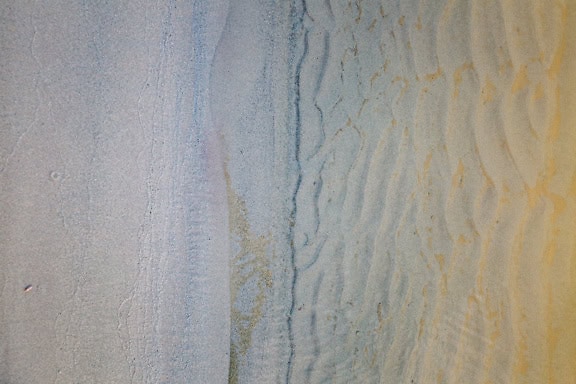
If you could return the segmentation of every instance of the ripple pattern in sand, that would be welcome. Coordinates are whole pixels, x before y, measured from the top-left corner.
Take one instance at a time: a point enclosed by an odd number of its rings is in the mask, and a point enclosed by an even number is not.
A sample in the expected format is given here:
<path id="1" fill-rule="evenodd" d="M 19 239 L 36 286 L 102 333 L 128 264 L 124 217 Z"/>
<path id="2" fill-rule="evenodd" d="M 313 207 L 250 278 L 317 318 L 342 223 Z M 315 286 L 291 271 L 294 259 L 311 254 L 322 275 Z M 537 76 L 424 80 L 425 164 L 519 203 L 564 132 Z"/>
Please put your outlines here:
<path id="1" fill-rule="evenodd" d="M 300 181 L 296 195 L 293 235 L 295 281 L 291 319 L 292 352 L 289 377 L 291 382 L 494 382 L 563 382 L 554 372 L 551 319 L 552 262 L 560 236 L 554 230 L 569 196 L 566 185 L 557 187 L 552 180 L 560 172 L 570 179 L 572 168 L 554 169 L 554 148 L 559 132 L 559 63 L 566 20 L 566 5 L 560 1 L 550 4 L 542 2 L 493 1 L 397 2 L 360 1 L 356 2 L 305 2 L 293 23 L 301 32 L 301 58 L 296 67 L 298 128 L 297 158 Z"/>

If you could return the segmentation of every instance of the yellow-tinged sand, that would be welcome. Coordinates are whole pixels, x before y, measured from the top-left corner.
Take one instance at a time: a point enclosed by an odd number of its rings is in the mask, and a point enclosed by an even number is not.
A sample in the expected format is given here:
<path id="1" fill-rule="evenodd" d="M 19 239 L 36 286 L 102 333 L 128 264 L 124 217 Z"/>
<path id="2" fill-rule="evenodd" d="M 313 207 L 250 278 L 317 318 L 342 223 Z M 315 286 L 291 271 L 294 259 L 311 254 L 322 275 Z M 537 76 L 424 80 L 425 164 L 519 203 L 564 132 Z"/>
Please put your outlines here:
<path id="1" fill-rule="evenodd" d="M 512 300 L 516 303 L 513 328 L 516 329 L 513 382 L 522 383 L 576 383 L 576 271 L 575 267 L 576 211 L 575 179 L 576 151 L 576 115 L 575 111 L 576 79 L 576 1 L 568 2 L 541 2 L 535 6 L 535 35 L 554 48 L 548 56 L 541 51 L 539 61 L 548 69 L 534 89 L 528 73 L 529 61 L 522 63 L 521 52 L 517 54 L 516 72 L 511 89 L 512 95 L 530 88 L 533 100 L 547 98 L 546 102 L 552 107 L 548 114 L 549 118 L 538 144 L 542 147 L 544 155 L 541 164 L 529 164 L 537 171 L 535 180 L 532 184 L 529 177 L 524 178 L 527 201 L 525 215 L 520 224 L 515 241 L 509 278 Z M 559 36 L 546 36 L 545 22 L 539 18 L 544 12 L 559 15 L 555 20 Z M 520 145 L 512 141 L 508 146 Z M 504 121 L 509 116 L 504 112 Z M 520 194 L 512 198 L 522 198 Z"/>
<path id="2" fill-rule="evenodd" d="M 510 277 L 511 283 L 520 282 L 520 286 L 515 288 L 517 303 L 515 325 L 519 330 L 516 340 L 514 383 L 576 383 L 576 179 L 575 175 L 576 157 L 576 49 L 576 1 L 547 4 L 561 11 L 561 33 L 544 79 L 544 88 L 553 90 L 548 95 L 555 108 L 541 143 L 544 148 L 545 158 L 534 185 L 525 185 L 528 203 L 527 210 L 542 215 L 543 223 L 539 230 L 526 235 L 535 237 L 523 244 L 531 243 L 539 250 L 533 259 L 525 259 L 528 249 L 518 244 L 513 258 L 514 272 Z M 518 72 L 512 88 L 513 93 L 520 91 L 529 85 L 525 65 Z M 543 98 L 543 86 L 538 84 L 532 97 L 536 100 Z M 538 296 L 531 295 L 530 286 L 539 288 Z M 538 313 L 542 316 L 530 316 L 529 313 Z"/>
<path id="3" fill-rule="evenodd" d="M 546 350 L 542 351 L 545 356 L 546 371 L 545 382 L 554 383 L 576 383 L 576 1 L 570 0 L 567 4 L 563 15 L 564 31 L 561 44 L 549 72 L 550 79 L 558 83 L 558 116 L 550 133 L 551 137 L 548 143 L 550 150 L 550 167 L 546 176 L 547 182 L 543 191 L 553 203 L 549 229 L 547 228 L 549 243 L 544 258 L 542 277 L 546 282 L 548 292 L 546 309 L 548 313 L 546 336 Z"/>
<path id="4" fill-rule="evenodd" d="M 474 382 L 483 383 L 509 382 L 516 383 L 576 383 L 576 22 L 576 1 L 509 1 L 470 2 L 472 20 L 465 31 L 456 15 L 470 11 L 463 2 L 448 2 L 438 27 L 437 43 L 441 64 L 438 74 L 445 72 L 452 85 L 446 120 L 445 140 L 440 151 L 428 152 L 418 177 L 420 187 L 447 188 L 447 208 L 425 202 L 430 215 L 444 215 L 451 236 L 452 251 L 446 254 L 435 252 L 433 242 L 443 236 L 438 229 L 431 227 L 427 243 L 429 258 L 433 256 L 438 265 L 436 296 L 432 317 L 420 318 L 419 336 L 429 334 L 421 379 L 431 380 L 433 371 L 438 383 Z M 450 182 L 433 179 L 442 150 L 450 158 Z M 459 41 L 451 31 L 459 29 L 464 36 L 460 48 L 454 45 Z M 507 44 L 497 50 L 491 32 Z M 494 25 L 505 31 L 505 38 L 490 30 Z M 502 13 L 500 23 L 489 13 L 499 9 Z M 465 148 L 474 134 L 474 154 Z M 472 285 L 465 275 L 475 276 Z M 442 109 L 428 102 L 428 108 Z M 430 118 L 425 115 L 422 121 L 430 122 Z M 465 296 L 468 304 L 460 304 Z"/>
<path id="5" fill-rule="evenodd" d="M 79 8 L 16 1 L 6 14 L 0 70 L 4 128 L 0 133 L 0 221 L 0 382 L 195 382 L 576 384 L 576 0 L 385 0 L 256 2 L 241 1 L 144 6 L 135 0 L 129 9 L 98 3 Z M 212 127 L 222 135 L 222 147 L 211 142 Z M 214 7 L 210 17 L 196 11 L 204 6 Z"/>

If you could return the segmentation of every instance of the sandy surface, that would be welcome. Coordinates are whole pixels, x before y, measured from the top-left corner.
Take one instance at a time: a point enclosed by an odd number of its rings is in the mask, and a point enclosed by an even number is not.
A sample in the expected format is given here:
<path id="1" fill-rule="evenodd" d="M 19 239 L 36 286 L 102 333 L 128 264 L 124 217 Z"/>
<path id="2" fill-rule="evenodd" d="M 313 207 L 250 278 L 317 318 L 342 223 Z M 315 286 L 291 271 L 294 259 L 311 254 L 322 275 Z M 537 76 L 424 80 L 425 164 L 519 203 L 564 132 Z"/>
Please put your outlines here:
<path id="1" fill-rule="evenodd" d="M 319 1 L 272 2 L 261 0 L 168 2 L 163 5 L 134 0 L 88 5 L 72 2 L 4 2 L 0 12 L 0 383 L 24 383 L 576 383 L 576 111 L 576 0 Z"/>
<path id="2" fill-rule="evenodd" d="M 2 4 L 2 104 L 0 241 L 2 245 L 1 276 L 0 381 L 6 383 L 143 383 L 226 382 L 228 377 L 230 312 L 227 199 L 221 145 L 210 122 L 207 93 L 211 59 L 226 16 L 226 3 L 148 5 L 144 2 L 117 2 L 109 5 L 54 1 L 34 4 L 18 2 Z"/>

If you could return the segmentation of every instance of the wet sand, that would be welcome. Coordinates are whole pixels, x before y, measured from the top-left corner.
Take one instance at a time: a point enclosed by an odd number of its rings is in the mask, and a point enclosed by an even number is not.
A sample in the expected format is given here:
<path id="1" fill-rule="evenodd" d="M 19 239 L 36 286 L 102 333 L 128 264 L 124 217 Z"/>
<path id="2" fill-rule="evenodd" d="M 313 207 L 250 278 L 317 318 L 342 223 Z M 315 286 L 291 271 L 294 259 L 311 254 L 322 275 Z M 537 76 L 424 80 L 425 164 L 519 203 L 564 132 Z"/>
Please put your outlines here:
<path id="1" fill-rule="evenodd" d="M 576 235 L 576 111 L 576 64 L 576 1 L 337 1 L 273 2 L 241 0 L 158 4 L 135 1 L 88 5 L 73 3 L 11 3 L 1 6 L 0 105 L 0 381 L 8 383 L 537 383 L 576 383 Z"/>

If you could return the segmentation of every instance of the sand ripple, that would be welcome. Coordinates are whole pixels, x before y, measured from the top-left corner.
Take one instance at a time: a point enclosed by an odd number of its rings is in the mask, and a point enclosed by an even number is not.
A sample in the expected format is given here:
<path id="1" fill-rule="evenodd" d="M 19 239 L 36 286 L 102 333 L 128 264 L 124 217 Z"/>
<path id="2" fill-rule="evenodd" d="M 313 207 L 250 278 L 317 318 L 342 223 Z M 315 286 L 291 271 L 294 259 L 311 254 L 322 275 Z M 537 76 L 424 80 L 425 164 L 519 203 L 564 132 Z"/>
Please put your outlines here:
<path id="1" fill-rule="evenodd" d="M 290 222 L 290 250 L 284 261 L 292 282 L 288 335 L 290 351 L 287 377 L 290 382 L 374 382 L 451 383 L 574 382 L 575 373 L 566 359 L 574 352 L 574 344 L 559 342 L 560 335 L 574 335 L 564 314 L 567 294 L 562 284 L 568 284 L 574 241 L 566 226 L 573 216 L 574 194 L 569 190 L 574 169 L 573 156 L 561 141 L 573 141 L 560 96 L 568 10 L 566 2 L 515 1 L 375 2 L 298 2 L 291 10 L 293 56 L 289 80 L 294 82 L 286 130 L 293 129 L 295 156 L 287 158 L 295 175 Z"/>

